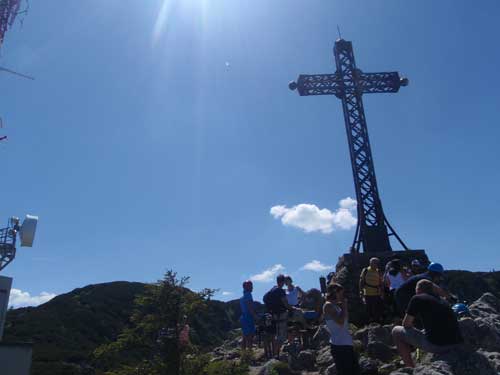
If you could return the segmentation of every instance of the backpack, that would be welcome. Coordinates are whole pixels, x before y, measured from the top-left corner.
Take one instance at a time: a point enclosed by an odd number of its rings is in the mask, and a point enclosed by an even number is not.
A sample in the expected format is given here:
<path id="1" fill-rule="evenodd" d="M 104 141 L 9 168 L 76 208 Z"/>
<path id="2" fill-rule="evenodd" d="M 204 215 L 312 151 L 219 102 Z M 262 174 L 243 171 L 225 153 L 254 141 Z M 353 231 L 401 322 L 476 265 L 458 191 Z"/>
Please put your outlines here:
<path id="1" fill-rule="evenodd" d="M 263 297 L 263 301 L 265 305 L 267 310 L 272 313 L 279 313 L 283 312 L 284 308 L 283 304 L 278 295 L 276 292 L 278 288 L 272 288 L 271 290 L 266 293 Z"/>
<path id="2" fill-rule="evenodd" d="M 372 285 L 366 282 L 366 277 L 368 270 L 368 269 L 366 266 L 362 271 L 360 275 L 361 288 L 362 287 L 363 288 L 366 286 L 373 288 L 379 288 L 379 285 Z"/>

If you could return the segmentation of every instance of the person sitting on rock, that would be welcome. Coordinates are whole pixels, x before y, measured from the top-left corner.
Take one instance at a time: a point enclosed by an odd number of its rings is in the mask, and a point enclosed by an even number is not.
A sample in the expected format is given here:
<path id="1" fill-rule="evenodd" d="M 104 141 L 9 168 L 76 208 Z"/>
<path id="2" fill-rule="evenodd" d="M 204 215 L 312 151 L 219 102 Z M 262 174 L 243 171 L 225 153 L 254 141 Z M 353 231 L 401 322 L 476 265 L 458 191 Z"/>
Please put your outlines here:
<path id="1" fill-rule="evenodd" d="M 379 271 L 380 260 L 374 257 L 369 260 L 369 267 L 363 269 L 360 276 L 359 285 L 360 297 L 366 305 L 366 309 L 368 314 L 369 322 L 382 322 L 382 317 L 384 308 L 382 299 L 384 294 L 382 278 Z"/>
<path id="2" fill-rule="evenodd" d="M 427 272 L 413 276 L 406 280 L 400 287 L 396 289 L 395 296 L 396 301 L 399 311 L 403 313 L 406 309 L 411 298 L 415 295 L 416 285 L 420 280 L 430 280 L 433 284 L 433 293 L 437 296 L 448 298 L 449 294 L 448 292 L 439 286 L 442 280 L 444 272 L 444 269 L 442 265 L 438 263 L 431 263 L 428 267 Z"/>
<path id="3" fill-rule="evenodd" d="M 429 280 L 423 279 L 416 283 L 416 295 L 412 297 L 408 306 L 403 322 L 403 326 L 395 326 L 392 331 L 392 335 L 396 344 L 399 353 L 406 367 L 415 367 L 411 354 L 412 347 L 419 348 L 427 352 L 434 353 L 442 353 L 455 348 L 463 341 L 460 331 L 457 319 L 449 305 L 440 298 L 434 295 L 434 289 L 435 285 Z M 414 327 L 414 323 L 417 318 L 421 320 L 423 324 L 424 331 L 419 330 Z"/>
<path id="4" fill-rule="evenodd" d="M 256 332 L 255 321 L 257 320 L 257 316 L 254 308 L 254 304 L 252 294 L 253 288 L 253 284 L 250 280 L 246 280 L 248 281 L 243 282 L 243 295 L 240 299 L 240 303 L 241 313 L 240 322 L 242 327 L 242 331 L 243 337 L 241 346 L 243 350 L 252 349 L 253 341 L 254 336 Z"/>
<path id="5" fill-rule="evenodd" d="M 326 301 L 323 308 L 323 313 L 327 329 L 330 334 L 331 353 L 335 363 L 336 370 L 338 375 L 356 375 L 360 374 L 359 362 L 356 354 L 353 348 L 353 342 L 352 337 L 349 331 L 348 312 L 348 304 L 347 300 L 344 296 L 344 288 L 339 284 L 334 283 L 327 286 Z"/>

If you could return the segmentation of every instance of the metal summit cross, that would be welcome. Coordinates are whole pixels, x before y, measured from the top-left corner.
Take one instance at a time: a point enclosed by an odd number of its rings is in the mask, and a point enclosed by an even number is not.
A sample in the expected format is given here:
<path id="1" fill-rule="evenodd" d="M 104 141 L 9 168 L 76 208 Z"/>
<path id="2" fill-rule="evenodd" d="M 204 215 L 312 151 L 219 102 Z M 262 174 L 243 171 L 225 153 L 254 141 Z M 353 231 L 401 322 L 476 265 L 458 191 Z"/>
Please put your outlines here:
<path id="1" fill-rule="evenodd" d="M 289 84 L 290 90 L 298 90 L 299 95 L 303 96 L 318 95 L 336 95 L 342 102 L 357 200 L 358 223 L 353 243 L 352 250 L 358 252 L 362 243 L 364 252 L 381 252 L 392 251 L 388 236 L 395 236 L 404 249 L 408 251 L 407 247 L 388 222 L 384 214 L 378 190 L 362 99 L 362 95 L 366 93 L 393 93 L 398 92 L 401 86 L 406 86 L 409 81 L 405 78 L 401 78 L 398 72 L 364 73 L 356 67 L 353 51 L 352 43 L 339 38 L 335 43 L 334 52 L 337 71 L 333 74 L 300 75 L 297 81 Z"/>

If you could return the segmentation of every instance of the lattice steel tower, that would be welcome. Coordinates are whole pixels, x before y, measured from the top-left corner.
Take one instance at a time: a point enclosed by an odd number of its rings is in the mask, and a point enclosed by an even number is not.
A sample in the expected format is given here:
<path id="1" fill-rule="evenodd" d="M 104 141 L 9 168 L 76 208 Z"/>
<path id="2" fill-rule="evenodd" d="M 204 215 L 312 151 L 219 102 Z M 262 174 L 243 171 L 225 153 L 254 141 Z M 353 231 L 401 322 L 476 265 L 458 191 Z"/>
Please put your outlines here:
<path id="1" fill-rule="evenodd" d="M 352 247 L 355 251 L 359 251 L 362 244 L 364 252 L 377 252 L 392 251 L 389 236 L 395 236 L 404 249 L 408 249 L 389 223 L 383 211 L 377 184 L 362 98 L 363 93 L 394 93 L 399 91 L 400 87 L 408 85 L 408 79 L 400 77 L 399 73 L 395 72 L 371 73 L 364 73 L 356 67 L 355 59 L 351 42 L 340 39 L 335 42 L 334 53 L 337 71 L 333 74 L 300 75 L 297 81 L 290 83 L 289 87 L 293 90 L 297 89 L 300 96 L 321 95 L 334 95 L 341 99 L 344 115 L 357 200 L 357 209 L 358 223 Z"/>

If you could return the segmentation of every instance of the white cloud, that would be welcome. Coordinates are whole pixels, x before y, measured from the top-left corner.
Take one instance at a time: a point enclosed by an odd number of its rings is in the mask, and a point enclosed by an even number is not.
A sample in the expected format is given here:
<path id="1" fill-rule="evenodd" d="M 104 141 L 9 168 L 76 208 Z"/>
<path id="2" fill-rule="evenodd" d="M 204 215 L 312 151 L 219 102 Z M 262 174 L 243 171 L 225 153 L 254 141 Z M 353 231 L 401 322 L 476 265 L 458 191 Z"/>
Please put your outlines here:
<path id="1" fill-rule="evenodd" d="M 283 272 L 285 268 L 282 264 L 277 264 L 269 268 L 258 274 L 252 275 L 250 278 L 251 281 L 258 282 L 268 282 L 273 281 L 273 279 L 279 274 L 277 273 Z"/>
<path id="2" fill-rule="evenodd" d="M 339 201 L 339 206 L 342 208 L 350 210 L 355 210 L 357 206 L 357 204 L 356 200 L 349 197 L 348 197 Z"/>
<path id="3" fill-rule="evenodd" d="M 276 219 L 281 219 L 282 224 L 286 226 L 290 226 L 301 229 L 306 233 L 315 232 L 321 232 L 326 234 L 331 233 L 335 230 L 349 230 L 357 224 L 357 220 L 354 215 L 356 211 L 356 201 L 349 197 L 339 201 L 339 207 L 335 212 L 325 208 L 321 209 L 313 204 L 302 203 L 289 208 L 283 205 L 279 205 L 273 206 L 270 210 L 270 214 Z"/>
<path id="4" fill-rule="evenodd" d="M 9 306 L 17 307 L 36 306 L 44 303 L 50 300 L 56 296 L 54 293 L 42 292 L 38 295 L 32 296 L 27 292 L 18 289 L 12 288 L 10 294 L 9 302 Z"/>
<path id="5" fill-rule="evenodd" d="M 228 291 L 224 291 L 220 294 L 222 294 L 222 296 L 230 296 L 234 294 L 233 292 Z"/>
<path id="6" fill-rule="evenodd" d="M 335 267 L 332 265 L 328 265 L 324 264 L 317 260 L 312 260 L 311 262 L 307 263 L 302 267 L 301 266 L 301 270 L 305 270 L 317 272 L 323 272 L 332 270 Z"/>

